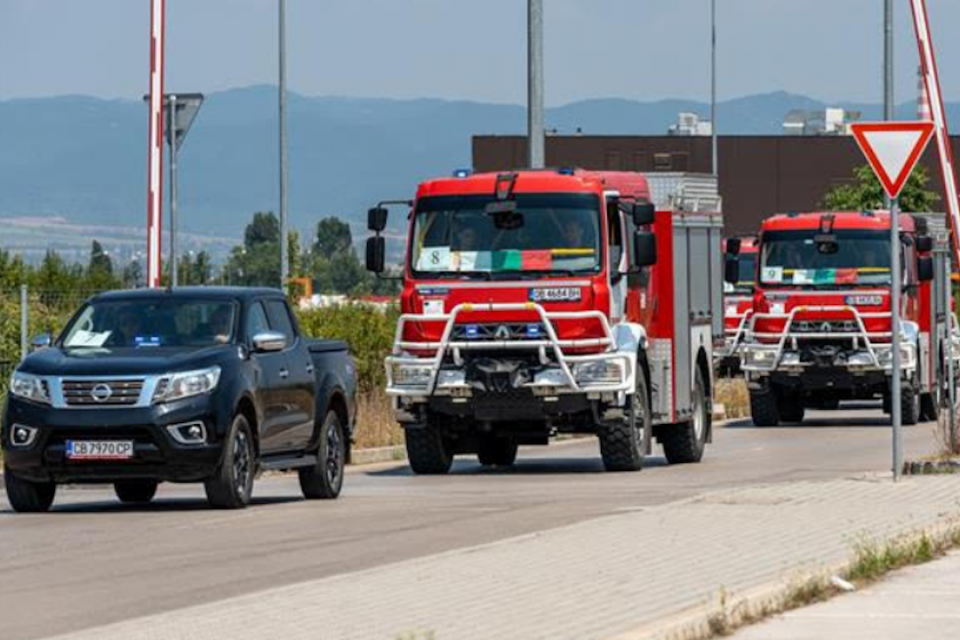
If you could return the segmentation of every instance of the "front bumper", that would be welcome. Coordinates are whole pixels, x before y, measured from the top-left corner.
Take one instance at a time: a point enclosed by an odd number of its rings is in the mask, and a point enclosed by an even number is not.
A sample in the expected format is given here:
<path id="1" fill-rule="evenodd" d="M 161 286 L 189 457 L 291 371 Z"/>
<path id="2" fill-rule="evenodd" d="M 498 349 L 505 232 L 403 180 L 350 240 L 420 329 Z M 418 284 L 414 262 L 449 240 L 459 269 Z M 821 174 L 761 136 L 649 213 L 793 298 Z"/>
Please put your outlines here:
<path id="1" fill-rule="evenodd" d="M 9 397 L 4 411 L 0 439 L 4 454 L 4 464 L 19 477 L 36 482 L 54 481 L 60 483 L 87 482 L 110 482 L 126 479 L 144 479 L 175 482 L 198 482 L 213 474 L 221 460 L 223 436 L 229 423 L 229 416 L 220 415 L 209 396 L 200 396 L 173 403 L 140 408 L 56 409 Z M 103 440 L 134 441 L 133 459 L 118 461 L 73 461 L 66 458 L 67 440 Z M 203 423 L 206 434 L 205 442 L 196 444 L 182 444 L 166 427 L 190 423 Z M 15 446 L 12 439 L 12 425 L 23 425 L 36 430 L 36 437 L 26 446 Z"/>
<path id="2" fill-rule="evenodd" d="M 741 368 L 749 374 L 762 374 L 776 371 L 801 375 L 813 370 L 836 369 L 848 371 L 853 374 L 872 372 L 882 372 L 888 374 L 892 371 L 892 349 L 890 345 L 872 345 L 870 349 L 822 349 L 818 351 L 804 351 L 800 349 L 786 349 L 776 344 L 749 343 L 742 348 Z M 912 344 L 901 344 L 901 367 L 904 374 L 911 375 L 916 370 L 917 364 L 916 346 Z"/>

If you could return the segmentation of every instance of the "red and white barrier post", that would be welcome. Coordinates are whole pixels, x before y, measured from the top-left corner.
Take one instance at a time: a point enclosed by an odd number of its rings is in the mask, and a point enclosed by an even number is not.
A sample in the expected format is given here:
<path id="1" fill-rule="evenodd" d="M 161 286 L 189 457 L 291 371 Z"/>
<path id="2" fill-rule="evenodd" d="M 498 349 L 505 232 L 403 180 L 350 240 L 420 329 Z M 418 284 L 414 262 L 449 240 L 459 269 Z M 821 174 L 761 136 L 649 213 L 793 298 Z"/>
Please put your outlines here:
<path id="1" fill-rule="evenodd" d="M 164 136 L 163 108 L 164 74 L 164 38 L 165 0 L 151 0 L 150 90 L 149 95 L 149 135 L 147 231 L 147 286 L 152 288 L 159 287 L 161 283 L 161 249 L 162 195 L 162 156 Z"/>

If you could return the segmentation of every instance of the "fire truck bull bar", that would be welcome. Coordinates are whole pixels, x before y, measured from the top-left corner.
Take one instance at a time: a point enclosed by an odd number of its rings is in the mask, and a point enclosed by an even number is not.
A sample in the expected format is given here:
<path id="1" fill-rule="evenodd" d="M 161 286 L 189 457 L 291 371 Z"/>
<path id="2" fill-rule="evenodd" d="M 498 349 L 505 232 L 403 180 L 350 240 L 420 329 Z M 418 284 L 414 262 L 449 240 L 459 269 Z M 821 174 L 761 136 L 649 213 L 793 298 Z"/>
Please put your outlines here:
<path id="1" fill-rule="evenodd" d="M 539 396 L 555 396 L 561 394 L 613 394 L 632 391 L 635 385 L 636 347 L 620 351 L 613 331 L 606 316 L 598 311 L 568 312 L 547 312 L 539 303 L 461 303 L 446 314 L 404 314 L 399 318 L 391 355 L 386 358 L 387 395 L 394 397 L 423 398 L 435 395 L 469 397 L 473 390 L 467 379 L 461 352 L 473 350 L 537 351 L 544 370 L 523 386 Z M 459 315 L 474 312 L 510 312 L 515 311 L 535 312 L 547 338 L 491 340 L 454 340 L 453 336 Z M 597 321 L 602 329 L 604 337 L 561 341 L 552 324 L 553 320 Z M 438 342 L 403 341 L 406 323 L 429 323 L 445 322 L 444 330 Z M 583 366 L 594 363 L 606 364 L 600 371 L 604 374 L 591 381 L 588 376 L 580 375 Z M 563 349 L 604 348 L 603 353 L 568 355 Z M 447 354 L 452 355 L 453 366 L 444 366 Z M 434 352 L 426 356 L 409 355 L 418 351 Z M 552 352 L 553 360 L 547 355 Z"/>
<path id="2" fill-rule="evenodd" d="M 854 353 L 846 358 L 845 362 L 835 364 L 858 370 L 892 370 L 891 332 L 867 332 L 863 319 L 891 318 L 891 312 L 860 312 L 856 307 L 845 306 L 802 306 L 792 309 L 789 314 L 755 313 L 750 320 L 742 348 L 743 356 L 742 367 L 744 371 L 762 373 L 783 369 L 803 370 L 815 364 L 801 362 L 798 340 L 821 339 L 850 340 Z M 859 330 L 852 332 L 835 331 L 819 332 L 793 331 L 793 323 L 798 313 L 835 313 L 850 313 Z M 902 365 L 905 372 L 916 369 L 917 358 L 916 345 L 905 335 L 901 343 Z M 757 320 L 785 320 L 782 332 L 757 332 L 755 328 Z M 876 344 L 874 340 L 885 340 L 886 344 Z"/>
<path id="3" fill-rule="evenodd" d="M 742 346 L 743 341 L 748 329 L 748 324 L 753 311 L 749 311 L 740 316 L 738 325 L 736 329 L 725 328 L 725 335 L 723 350 L 718 350 L 716 357 L 720 360 L 737 356 Z"/>

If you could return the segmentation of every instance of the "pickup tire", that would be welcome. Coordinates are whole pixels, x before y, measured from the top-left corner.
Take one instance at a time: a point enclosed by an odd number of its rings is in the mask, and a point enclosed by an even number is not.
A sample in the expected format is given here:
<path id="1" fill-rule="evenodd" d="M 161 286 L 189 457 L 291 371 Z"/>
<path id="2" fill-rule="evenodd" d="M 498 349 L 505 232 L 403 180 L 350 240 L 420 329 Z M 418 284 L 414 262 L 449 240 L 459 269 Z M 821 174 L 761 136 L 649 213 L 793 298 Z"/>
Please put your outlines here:
<path id="1" fill-rule="evenodd" d="M 158 488 L 158 482 L 149 480 L 126 480 L 124 481 L 119 481 L 114 484 L 115 493 L 120 501 L 125 504 L 148 504 L 154 497 Z"/>
<path id="2" fill-rule="evenodd" d="M 687 464 L 700 462 L 704 453 L 707 436 L 711 428 L 712 417 L 708 402 L 702 371 L 698 367 L 693 390 L 693 417 L 689 422 L 681 423 L 665 429 L 660 439 L 668 464 Z"/>
<path id="3" fill-rule="evenodd" d="M 304 496 L 307 500 L 334 499 L 338 497 L 343 486 L 346 451 L 344 431 L 338 414 L 332 410 L 327 413 L 321 429 L 317 454 L 317 465 L 301 468 L 299 472 L 299 482 Z"/>
<path id="4" fill-rule="evenodd" d="M 256 456 L 252 431 L 246 417 L 239 413 L 235 418 L 225 438 L 223 458 L 215 474 L 205 481 L 206 496 L 212 507 L 224 509 L 240 509 L 246 507 L 250 502 L 256 468 Z"/>
<path id="5" fill-rule="evenodd" d="M 52 505 L 56 494 L 56 483 L 41 483 L 31 482 L 20 478 L 13 474 L 9 468 L 4 468 L 4 478 L 8 500 L 15 511 L 21 513 L 39 513 L 48 511 Z"/>
<path id="6" fill-rule="evenodd" d="M 438 425 L 427 423 L 421 427 L 405 429 L 405 441 L 409 464 L 414 473 L 420 475 L 443 475 L 448 473 L 451 469 L 454 457 L 451 445 Z"/>
<path id="7" fill-rule="evenodd" d="M 515 463 L 518 451 L 518 443 L 511 439 L 499 436 L 485 435 L 480 438 L 478 454 L 478 460 L 481 465 L 488 466 L 510 467 Z"/>
<path id="8" fill-rule="evenodd" d="M 751 389 L 749 393 L 750 397 L 751 414 L 754 425 L 758 427 L 775 427 L 779 425 L 780 421 L 780 417 L 777 399 L 777 395 L 774 389 L 770 386 L 766 386 L 762 389 L 755 390 Z"/>
<path id="9" fill-rule="evenodd" d="M 901 400 L 901 423 L 905 426 L 913 426 L 919 423 L 921 416 L 920 394 L 916 384 L 912 383 L 907 385 L 902 385 Z"/>
<path id="10" fill-rule="evenodd" d="M 642 469 L 652 431 L 650 401 L 645 373 L 641 369 L 637 372 L 635 391 L 630 397 L 633 409 L 625 419 L 601 425 L 598 433 L 602 460 L 606 471 L 614 472 L 638 471 Z"/>

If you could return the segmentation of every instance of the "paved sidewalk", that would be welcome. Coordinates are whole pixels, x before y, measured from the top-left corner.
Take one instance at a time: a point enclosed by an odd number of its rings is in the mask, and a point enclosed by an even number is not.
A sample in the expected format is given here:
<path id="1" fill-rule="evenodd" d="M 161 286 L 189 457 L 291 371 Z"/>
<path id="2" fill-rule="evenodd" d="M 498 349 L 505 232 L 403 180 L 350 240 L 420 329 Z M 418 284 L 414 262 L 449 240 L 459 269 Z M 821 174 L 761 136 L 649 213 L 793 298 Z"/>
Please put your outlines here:
<path id="1" fill-rule="evenodd" d="M 956 640 L 960 635 L 960 554 L 954 554 L 946 558 L 924 565 L 903 570 L 864 591 L 840 596 L 830 601 L 795 611 L 748 628 L 733 636 L 735 640 L 899 640 L 914 638 L 926 640 Z"/>
<path id="2" fill-rule="evenodd" d="M 410 633 L 433 634 L 436 640 L 643 637 L 692 619 L 717 603 L 722 589 L 733 602 L 739 593 L 791 580 L 800 573 L 848 560 L 853 542 L 867 533 L 878 539 L 930 527 L 960 516 L 960 478 L 951 476 L 915 477 L 895 485 L 887 479 L 871 477 L 824 482 L 794 483 L 709 493 L 694 499 L 633 511 L 542 533 L 258 593 L 82 632 L 70 637 L 89 640 L 182 639 L 394 639 Z"/>

